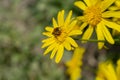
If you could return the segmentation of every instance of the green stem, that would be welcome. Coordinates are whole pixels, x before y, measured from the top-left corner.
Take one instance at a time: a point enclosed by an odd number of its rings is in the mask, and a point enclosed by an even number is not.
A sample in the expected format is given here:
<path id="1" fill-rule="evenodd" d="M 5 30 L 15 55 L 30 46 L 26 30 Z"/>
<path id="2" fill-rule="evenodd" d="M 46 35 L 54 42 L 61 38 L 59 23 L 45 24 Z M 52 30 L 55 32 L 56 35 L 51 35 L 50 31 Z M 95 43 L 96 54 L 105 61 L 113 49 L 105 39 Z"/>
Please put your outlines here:
<path id="1" fill-rule="evenodd" d="M 93 39 L 85 40 L 87 39 L 75 39 L 78 40 L 82 41 L 95 42 L 107 42 L 105 40 L 101 40 Z M 114 39 L 115 42 L 120 42 L 120 39 Z"/>

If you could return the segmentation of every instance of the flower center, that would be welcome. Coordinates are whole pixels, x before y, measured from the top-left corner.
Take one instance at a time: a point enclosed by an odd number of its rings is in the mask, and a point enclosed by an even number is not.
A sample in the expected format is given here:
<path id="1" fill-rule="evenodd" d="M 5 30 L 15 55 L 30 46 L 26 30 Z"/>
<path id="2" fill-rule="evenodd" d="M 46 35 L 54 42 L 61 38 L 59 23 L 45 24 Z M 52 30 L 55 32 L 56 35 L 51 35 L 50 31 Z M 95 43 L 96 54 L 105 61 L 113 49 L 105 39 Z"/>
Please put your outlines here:
<path id="1" fill-rule="evenodd" d="M 60 36 L 62 32 L 60 27 L 56 27 L 53 31 L 52 33 L 55 37 Z"/>
<path id="2" fill-rule="evenodd" d="M 92 7 L 88 7 L 84 12 L 85 21 L 86 19 L 88 23 L 93 26 L 97 25 L 101 20 L 102 18 L 102 14 L 101 9 L 97 6 L 90 6 Z"/>
<path id="3" fill-rule="evenodd" d="M 53 31 L 52 33 L 56 39 L 60 42 L 64 42 L 65 38 L 67 35 L 66 31 L 60 27 L 56 27 Z"/>

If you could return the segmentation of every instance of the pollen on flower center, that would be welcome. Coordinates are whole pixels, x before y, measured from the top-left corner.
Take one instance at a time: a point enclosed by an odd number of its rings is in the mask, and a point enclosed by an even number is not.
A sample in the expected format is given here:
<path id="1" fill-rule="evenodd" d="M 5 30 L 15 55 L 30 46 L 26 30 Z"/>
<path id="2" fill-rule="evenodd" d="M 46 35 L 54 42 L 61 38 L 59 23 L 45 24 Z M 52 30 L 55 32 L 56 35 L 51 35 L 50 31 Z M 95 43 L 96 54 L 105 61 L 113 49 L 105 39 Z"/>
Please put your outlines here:
<path id="1" fill-rule="evenodd" d="M 92 7 L 88 7 L 84 12 L 84 16 L 87 21 L 89 24 L 94 26 L 98 24 L 101 20 L 102 18 L 102 14 L 101 9 L 97 6 L 90 6 Z"/>

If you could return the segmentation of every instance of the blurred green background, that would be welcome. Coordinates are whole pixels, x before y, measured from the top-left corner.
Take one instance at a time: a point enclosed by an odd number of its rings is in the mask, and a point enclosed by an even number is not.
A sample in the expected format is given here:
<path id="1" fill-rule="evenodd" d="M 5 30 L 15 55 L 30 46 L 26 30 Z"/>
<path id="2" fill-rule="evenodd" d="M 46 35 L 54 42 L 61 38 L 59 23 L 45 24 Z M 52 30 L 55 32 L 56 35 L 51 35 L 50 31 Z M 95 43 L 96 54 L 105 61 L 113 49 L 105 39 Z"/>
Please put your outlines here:
<path id="1" fill-rule="evenodd" d="M 70 53 L 72 52 L 65 51 L 65 53 L 60 63 L 58 64 L 55 63 L 54 60 L 50 60 L 49 57 L 50 54 L 43 56 L 43 53 L 44 49 L 41 49 L 41 44 L 42 46 L 41 40 L 45 38 L 42 34 L 46 25 L 51 25 L 52 16 L 56 18 L 58 11 L 64 9 L 66 14 L 65 14 L 66 16 L 69 11 L 69 10 L 73 10 L 73 16 L 80 15 L 80 10 L 72 4 L 76 1 L 74 0 L 0 0 L 0 80 L 68 80 L 65 74 L 65 69 L 64 62 L 72 57 L 71 56 L 71 55 L 66 53 Z M 118 43 L 117 42 L 114 46 L 107 44 L 108 49 L 103 49 L 98 51 L 97 47 L 97 43 L 93 43 L 89 42 L 88 44 L 80 44 L 86 48 L 86 52 L 84 56 L 83 61 L 82 73 L 83 77 L 82 80 L 94 80 L 96 67 L 99 61 L 102 60 L 106 59 L 106 56 L 114 61 L 116 61 L 119 57 L 120 59 L 120 50 L 119 52 L 120 47 Z"/>
<path id="2" fill-rule="evenodd" d="M 55 61 L 49 59 L 49 55 L 47 56 L 43 56 L 43 50 L 41 50 L 41 40 L 45 37 L 41 34 L 44 30 L 45 26 L 50 25 L 51 25 L 51 21 L 52 17 L 56 17 L 59 10 L 65 9 L 67 14 L 68 12 L 68 11 L 74 8 L 73 4 L 74 0 L 49 0 L 0 0 L 0 80 L 66 80 L 64 74 L 64 67 L 59 64 L 59 65 L 53 62 Z"/>

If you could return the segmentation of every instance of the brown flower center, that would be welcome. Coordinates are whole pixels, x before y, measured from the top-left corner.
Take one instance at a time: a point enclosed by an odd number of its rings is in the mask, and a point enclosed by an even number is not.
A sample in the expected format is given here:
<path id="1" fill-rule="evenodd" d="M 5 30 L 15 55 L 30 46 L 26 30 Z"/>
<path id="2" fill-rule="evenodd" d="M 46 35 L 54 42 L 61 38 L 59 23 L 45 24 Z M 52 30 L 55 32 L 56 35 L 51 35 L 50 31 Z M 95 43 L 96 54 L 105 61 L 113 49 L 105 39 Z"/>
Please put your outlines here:
<path id="1" fill-rule="evenodd" d="M 53 31 L 52 34 L 56 37 L 60 36 L 62 32 L 60 27 L 56 27 Z"/>

